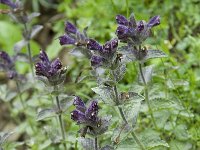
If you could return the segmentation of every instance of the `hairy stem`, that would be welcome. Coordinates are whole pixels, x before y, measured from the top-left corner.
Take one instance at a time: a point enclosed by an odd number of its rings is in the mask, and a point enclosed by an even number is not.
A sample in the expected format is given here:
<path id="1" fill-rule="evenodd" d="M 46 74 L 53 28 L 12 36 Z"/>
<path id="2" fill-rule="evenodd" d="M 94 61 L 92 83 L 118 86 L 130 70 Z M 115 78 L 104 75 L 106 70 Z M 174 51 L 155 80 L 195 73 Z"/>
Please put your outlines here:
<path id="1" fill-rule="evenodd" d="M 141 142 L 133 130 L 131 133 L 133 137 L 136 142 L 140 147 L 142 150 L 145 150 L 145 148 L 143 144 Z M 118 109 L 122 118 L 126 125 L 128 124 L 128 122 L 126 118 L 122 108 L 118 106 L 117 107 Z M 116 84 L 114 87 L 115 98 L 115 102 L 117 105 L 121 102 L 119 102 L 119 98 Z"/>
<path id="2" fill-rule="evenodd" d="M 64 149 L 67 150 L 66 142 L 65 133 L 63 122 L 62 117 L 62 112 L 59 100 L 58 96 L 56 96 L 56 101 L 59 112 L 58 118 L 59 118 L 60 129 L 61 131 L 63 142 Z"/>
<path id="3" fill-rule="evenodd" d="M 30 42 L 29 40 L 27 46 L 29 61 L 31 69 L 32 75 L 34 77 L 33 65 L 32 56 L 30 44 Z M 24 23 L 25 34 L 30 34 L 28 32 L 27 25 L 28 24 Z"/>
<path id="4" fill-rule="evenodd" d="M 95 137 L 94 142 L 94 150 L 98 150 L 98 139 L 99 138 Z"/>
<path id="5" fill-rule="evenodd" d="M 142 63 L 139 63 L 139 71 L 145 88 L 144 90 L 145 100 L 148 106 L 149 112 L 153 123 L 155 128 L 158 129 L 157 125 L 156 124 L 155 119 L 153 115 L 153 111 L 152 111 L 149 99 L 149 97 L 148 84 L 146 83 L 142 69 Z"/>
<path id="6" fill-rule="evenodd" d="M 127 119 L 126 121 L 125 115 L 121 107 L 117 106 L 118 109 L 123 120 L 126 124 L 128 124 Z M 119 104 L 119 99 L 118 95 L 117 86 L 116 85 L 114 86 L 115 98 L 116 96 L 115 100 L 117 105 Z"/>

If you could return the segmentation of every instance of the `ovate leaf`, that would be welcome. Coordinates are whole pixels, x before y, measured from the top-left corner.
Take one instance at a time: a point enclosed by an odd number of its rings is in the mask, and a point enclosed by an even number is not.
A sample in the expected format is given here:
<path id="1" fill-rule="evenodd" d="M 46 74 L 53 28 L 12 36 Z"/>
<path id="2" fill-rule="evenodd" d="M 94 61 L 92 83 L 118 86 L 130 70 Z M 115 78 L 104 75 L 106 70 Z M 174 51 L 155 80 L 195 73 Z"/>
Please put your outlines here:
<path id="1" fill-rule="evenodd" d="M 113 73 L 116 83 L 117 82 L 123 79 L 124 76 L 126 72 L 126 65 L 124 64 L 122 64 L 114 70 Z"/>
<path id="2" fill-rule="evenodd" d="M 93 140 L 89 138 L 85 138 L 81 137 L 80 139 L 79 137 L 79 141 L 85 150 L 94 150 L 94 140 Z"/>
<path id="3" fill-rule="evenodd" d="M 53 108 L 45 108 L 47 109 L 43 109 L 40 111 L 39 112 L 37 115 L 37 121 L 43 120 L 48 118 L 56 116 L 56 110 Z"/>
<path id="4" fill-rule="evenodd" d="M 144 56 L 144 60 L 146 60 L 154 58 L 160 58 L 167 57 L 167 55 L 163 52 L 159 50 L 147 50 L 147 53 L 145 57 Z"/>
<path id="5" fill-rule="evenodd" d="M 116 104 L 113 102 L 115 98 L 114 93 L 112 87 L 108 86 L 101 86 L 93 88 L 92 89 L 95 93 L 99 95 L 99 96 L 105 103 L 110 104 L 114 104 L 112 105 Z"/>
<path id="6" fill-rule="evenodd" d="M 41 29 L 42 31 L 43 26 L 41 25 L 36 25 L 32 27 L 30 38 L 31 40 Z"/>

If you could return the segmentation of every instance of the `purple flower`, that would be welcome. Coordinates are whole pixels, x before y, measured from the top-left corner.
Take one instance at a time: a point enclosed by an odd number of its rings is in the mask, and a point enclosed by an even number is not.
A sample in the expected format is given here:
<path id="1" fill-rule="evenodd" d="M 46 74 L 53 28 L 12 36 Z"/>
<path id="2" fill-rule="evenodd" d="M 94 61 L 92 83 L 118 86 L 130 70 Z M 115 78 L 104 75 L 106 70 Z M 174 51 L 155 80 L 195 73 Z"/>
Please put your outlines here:
<path id="1" fill-rule="evenodd" d="M 126 19 L 127 18 L 122 15 L 117 15 L 116 18 L 117 23 L 121 25 L 128 26 L 129 25 L 129 21 Z"/>
<path id="2" fill-rule="evenodd" d="M 116 50 L 118 46 L 118 39 L 114 38 L 116 39 L 112 39 L 112 40 L 106 42 L 103 46 L 102 52 L 105 53 L 109 54 L 110 53 L 114 53 Z"/>
<path id="3" fill-rule="evenodd" d="M 76 41 L 73 37 L 69 37 L 71 36 L 65 34 L 65 35 L 59 37 L 60 43 L 60 45 L 70 45 L 70 44 L 74 45 L 76 42 Z"/>
<path id="4" fill-rule="evenodd" d="M 160 16 L 156 16 L 152 17 L 149 21 L 147 25 L 149 28 L 156 26 L 160 24 Z"/>
<path id="5" fill-rule="evenodd" d="M 65 33 L 64 35 L 59 37 L 60 43 L 60 45 L 69 45 L 82 46 L 86 46 L 87 44 L 88 39 L 86 35 L 85 36 L 85 31 L 83 34 L 79 32 L 75 25 L 74 25 L 71 23 L 67 21 L 66 23 L 65 21 Z"/>
<path id="6" fill-rule="evenodd" d="M 124 40 L 128 38 L 129 34 L 129 28 L 128 27 L 123 25 L 120 25 L 117 27 L 116 34 L 120 40 Z"/>
<path id="7" fill-rule="evenodd" d="M 96 41 L 93 39 L 89 39 L 87 43 L 87 48 L 91 50 L 102 50 L 102 46 Z"/>
<path id="8" fill-rule="evenodd" d="M 13 63 L 10 57 L 6 52 L 2 51 L 0 51 L 0 57 L 4 64 L 9 66 L 13 65 Z"/>
<path id="9" fill-rule="evenodd" d="M 95 55 L 94 54 L 91 58 L 91 66 L 96 68 L 97 67 L 101 66 L 103 62 L 103 57 Z"/>
<path id="10" fill-rule="evenodd" d="M 44 76 L 48 78 L 53 77 L 57 75 L 58 75 L 59 70 L 62 68 L 62 65 L 59 59 L 58 58 L 56 59 L 52 62 L 50 62 L 47 55 L 45 51 L 41 50 L 43 51 L 40 51 L 40 53 L 39 57 L 41 61 L 36 63 L 35 67 L 36 71 L 36 75 L 40 76 Z"/>
<path id="11" fill-rule="evenodd" d="M 67 21 L 65 24 L 65 32 L 68 33 L 76 34 L 77 30 L 77 28 L 75 27 L 76 26 L 71 23 Z"/>
<path id="12" fill-rule="evenodd" d="M 84 102 L 78 97 L 75 97 L 73 105 L 76 106 L 76 109 L 71 112 L 71 119 L 77 122 L 78 126 L 80 124 L 86 125 L 84 126 L 88 126 L 92 128 L 98 127 L 100 119 L 97 115 L 98 115 L 98 111 L 99 107 L 98 106 L 98 102 L 96 101 L 92 101 L 87 109 L 87 107 L 86 107 Z"/>
<path id="13" fill-rule="evenodd" d="M 137 29 L 140 33 L 144 28 L 144 22 L 143 21 L 139 21 L 137 27 Z"/>
<path id="14" fill-rule="evenodd" d="M 130 19 L 130 21 L 123 16 L 121 15 L 117 15 L 116 18 L 116 20 L 119 25 L 117 28 L 116 33 L 116 34 L 120 40 L 120 41 L 134 45 L 140 45 L 144 41 L 150 36 L 150 32 L 151 28 L 160 24 L 160 17 L 158 16 L 156 16 L 150 19 L 148 23 L 147 23 L 144 21 L 140 21 L 136 22 L 134 16 L 132 15 Z"/>
<path id="15" fill-rule="evenodd" d="M 7 5 L 13 9 L 17 8 L 17 5 L 10 0 L 0 0 L 0 3 Z"/>
<path id="16" fill-rule="evenodd" d="M 2 68 L 5 72 L 6 70 L 7 76 L 10 80 L 11 79 L 15 78 L 17 76 L 17 72 L 15 71 L 14 64 L 11 58 L 6 52 L 2 51 L 0 51 L 0 69 Z"/>

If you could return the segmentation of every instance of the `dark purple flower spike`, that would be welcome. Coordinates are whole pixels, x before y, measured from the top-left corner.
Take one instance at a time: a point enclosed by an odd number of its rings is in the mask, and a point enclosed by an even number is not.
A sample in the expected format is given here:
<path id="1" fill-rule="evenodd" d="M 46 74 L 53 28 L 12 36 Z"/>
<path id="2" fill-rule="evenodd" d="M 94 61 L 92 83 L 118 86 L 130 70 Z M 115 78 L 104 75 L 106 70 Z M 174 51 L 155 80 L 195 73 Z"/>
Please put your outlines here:
<path id="1" fill-rule="evenodd" d="M 98 115 L 98 111 L 99 107 L 98 106 L 98 102 L 96 101 L 92 101 L 89 106 L 90 107 L 86 108 L 85 104 L 80 98 L 76 96 L 74 99 L 74 101 L 73 105 L 77 107 L 76 108 L 75 110 L 71 112 L 71 119 L 77 122 L 77 124 L 82 124 L 92 127 L 97 127 L 99 119 L 97 115 Z"/>
<path id="2" fill-rule="evenodd" d="M 36 71 L 36 75 L 40 76 L 44 76 L 48 78 L 56 76 L 61 68 L 62 68 L 62 65 L 59 59 L 58 58 L 52 62 L 50 62 L 48 57 L 45 51 L 41 50 L 43 51 L 40 51 L 40 53 L 39 57 L 41 61 L 37 63 L 36 63 L 35 67 Z"/>
<path id="3" fill-rule="evenodd" d="M 17 8 L 17 5 L 10 0 L 0 0 L 0 3 L 7 5 L 13 9 Z"/>
<path id="4" fill-rule="evenodd" d="M 149 28 L 156 26 L 160 24 L 160 16 L 156 16 L 152 17 L 149 21 L 147 25 Z"/>

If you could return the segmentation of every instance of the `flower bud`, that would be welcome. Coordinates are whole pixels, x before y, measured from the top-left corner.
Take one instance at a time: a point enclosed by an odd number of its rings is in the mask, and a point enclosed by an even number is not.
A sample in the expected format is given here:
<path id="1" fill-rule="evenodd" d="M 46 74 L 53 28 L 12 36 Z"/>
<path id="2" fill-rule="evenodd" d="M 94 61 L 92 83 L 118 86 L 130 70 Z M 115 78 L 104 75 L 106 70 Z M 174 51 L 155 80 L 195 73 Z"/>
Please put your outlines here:
<path id="1" fill-rule="evenodd" d="M 59 37 L 60 43 L 60 45 L 70 45 L 70 44 L 74 45 L 76 42 L 76 40 L 68 35 L 65 34 L 65 35 Z"/>
<path id="2" fill-rule="evenodd" d="M 76 34 L 77 30 L 78 29 L 74 26 L 76 25 L 71 24 L 73 23 L 67 22 L 65 24 L 65 32 L 68 33 L 68 32 L 71 33 Z"/>
<path id="3" fill-rule="evenodd" d="M 149 21 L 147 25 L 149 28 L 156 26 L 160 24 L 160 16 L 156 16 L 152 17 Z"/>

